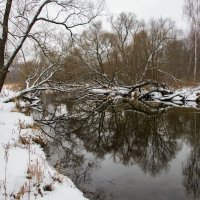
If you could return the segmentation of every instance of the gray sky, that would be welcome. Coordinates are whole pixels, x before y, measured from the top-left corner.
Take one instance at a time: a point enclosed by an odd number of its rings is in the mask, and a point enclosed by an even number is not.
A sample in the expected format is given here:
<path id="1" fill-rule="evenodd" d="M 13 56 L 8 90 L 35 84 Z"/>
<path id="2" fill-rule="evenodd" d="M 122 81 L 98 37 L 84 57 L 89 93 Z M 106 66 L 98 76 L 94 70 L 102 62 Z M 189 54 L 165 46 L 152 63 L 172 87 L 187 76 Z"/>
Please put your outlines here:
<path id="1" fill-rule="evenodd" d="M 185 0 L 106 0 L 106 3 L 109 10 L 114 14 L 122 12 L 122 11 L 131 12 L 135 13 L 137 15 L 138 19 L 145 19 L 145 21 L 149 21 L 147 20 L 153 17 L 156 18 L 162 17 L 161 16 L 165 17 L 169 17 L 173 20 L 177 22 L 176 23 L 179 28 L 184 28 L 185 30 L 186 24 L 186 20 L 187 19 L 183 18 L 183 13 L 182 9 L 184 1 Z"/>

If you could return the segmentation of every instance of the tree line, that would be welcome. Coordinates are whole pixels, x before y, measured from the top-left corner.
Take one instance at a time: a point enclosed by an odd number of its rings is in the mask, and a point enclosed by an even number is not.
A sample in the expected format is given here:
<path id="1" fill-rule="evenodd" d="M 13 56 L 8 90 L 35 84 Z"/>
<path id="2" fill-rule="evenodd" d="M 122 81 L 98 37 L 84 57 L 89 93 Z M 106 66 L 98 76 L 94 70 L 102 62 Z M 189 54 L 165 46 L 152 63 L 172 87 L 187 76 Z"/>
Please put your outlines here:
<path id="1" fill-rule="evenodd" d="M 96 83 L 109 86 L 114 85 L 133 85 L 143 80 L 150 79 L 169 85 L 176 86 L 192 82 L 198 82 L 200 73 L 200 57 L 199 53 L 200 45 L 198 28 L 199 15 L 190 15 L 198 12 L 199 4 L 196 5 L 196 11 L 191 5 L 192 0 L 186 0 L 185 3 L 184 11 L 189 20 L 190 31 L 186 34 L 181 30 L 177 28 L 175 23 L 170 19 L 151 19 L 146 24 L 143 20 L 139 20 L 135 14 L 122 12 L 118 15 L 110 16 L 107 22 L 108 29 L 104 28 L 104 22 L 96 19 L 98 14 L 100 14 L 100 6 L 95 13 L 91 17 L 86 8 L 81 10 L 81 16 L 78 16 L 79 19 L 87 14 L 85 21 L 77 22 L 72 26 L 66 25 L 68 21 L 66 16 L 66 21 L 58 21 L 59 17 L 51 20 L 47 12 L 45 17 L 37 17 L 35 23 L 39 20 L 56 25 L 63 25 L 69 33 L 61 31 L 56 35 L 54 30 L 54 35 L 49 36 L 51 31 L 42 29 L 40 33 L 37 32 L 30 36 L 27 33 L 27 38 L 31 38 L 34 45 L 31 50 L 33 54 L 32 58 L 24 59 L 27 52 L 19 54 L 15 58 L 12 64 L 10 76 L 8 76 L 8 82 L 23 83 L 26 81 L 30 74 L 38 74 L 38 70 L 41 71 L 41 66 L 46 69 L 49 65 L 50 61 L 61 67 L 52 75 L 55 81 L 67 83 Z M 56 1 L 58 7 L 63 7 L 67 10 L 72 5 L 68 2 L 61 5 Z M 74 33 L 71 29 L 81 26 L 82 28 Z M 76 15 L 80 13 L 70 13 L 68 16 Z M 53 2 L 47 1 L 46 5 Z M 95 7 L 90 7 L 91 11 Z M 83 8 L 83 4 L 79 7 Z"/>
<path id="2" fill-rule="evenodd" d="M 169 19 L 152 19 L 146 24 L 142 21 L 137 19 L 135 15 L 131 13 L 122 13 L 118 16 L 110 18 L 109 22 L 111 29 L 109 31 L 104 29 L 101 21 L 93 22 L 88 28 L 71 40 L 71 38 L 64 44 L 66 48 L 62 51 L 64 55 L 62 65 L 62 70 L 55 75 L 56 80 L 71 83 L 75 83 L 79 82 L 84 83 L 89 83 L 95 81 L 104 84 L 119 84 L 131 85 L 145 79 L 151 79 L 164 82 L 168 84 L 179 85 L 181 80 L 190 82 L 195 81 L 199 81 L 199 66 L 197 66 L 197 77 L 193 77 L 195 61 L 194 46 L 194 33 L 191 31 L 186 38 L 181 31 L 177 29 L 175 23 Z M 28 61 L 29 62 L 19 63 L 21 70 L 20 71 L 28 73 L 31 69 L 37 67 L 38 62 Z M 43 57 L 40 62 L 45 62 Z M 51 58 L 55 52 L 51 52 Z M 198 43 L 198 48 L 200 48 L 200 43 Z M 197 58 L 199 61 L 199 56 Z"/>

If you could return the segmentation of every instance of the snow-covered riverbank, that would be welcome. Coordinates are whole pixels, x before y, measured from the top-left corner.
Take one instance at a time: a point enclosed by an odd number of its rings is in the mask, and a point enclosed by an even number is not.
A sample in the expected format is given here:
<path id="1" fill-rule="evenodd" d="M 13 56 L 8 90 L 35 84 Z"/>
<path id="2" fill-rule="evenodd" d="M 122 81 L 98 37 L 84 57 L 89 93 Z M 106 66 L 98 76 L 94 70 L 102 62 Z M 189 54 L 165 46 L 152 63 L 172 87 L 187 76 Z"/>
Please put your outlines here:
<path id="1" fill-rule="evenodd" d="M 26 116 L 18 111 L 15 103 L 2 103 L 0 98 L 0 172 L 0 200 L 13 200 L 11 199 L 30 200 L 34 199 L 41 200 L 87 200 L 83 196 L 82 192 L 78 190 L 70 179 L 60 174 L 47 163 L 45 154 L 40 144 L 43 142 L 43 137 L 36 128 L 33 120 L 30 116 Z"/>

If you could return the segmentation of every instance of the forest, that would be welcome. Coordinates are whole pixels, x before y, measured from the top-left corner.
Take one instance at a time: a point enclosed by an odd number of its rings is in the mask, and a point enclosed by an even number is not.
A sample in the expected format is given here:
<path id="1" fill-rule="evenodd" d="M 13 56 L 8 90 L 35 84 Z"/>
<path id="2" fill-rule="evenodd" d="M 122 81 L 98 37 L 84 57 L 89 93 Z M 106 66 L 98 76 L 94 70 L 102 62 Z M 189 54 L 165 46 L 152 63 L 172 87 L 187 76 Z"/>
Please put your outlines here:
<path id="1" fill-rule="evenodd" d="M 57 69 L 54 67 L 48 70 L 53 72 L 52 80 L 58 82 L 66 84 L 98 84 L 106 86 L 130 86 L 145 80 L 153 80 L 161 83 L 169 87 L 179 88 L 186 86 L 196 86 L 199 80 L 200 55 L 200 35 L 198 29 L 199 19 L 193 23 L 190 13 L 193 12 L 195 16 L 195 5 L 191 8 L 189 2 L 185 4 L 184 10 L 186 21 L 188 17 L 188 32 L 178 29 L 175 22 L 171 19 L 150 19 L 147 23 L 137 17 L 134 13 L 127 13 L 123 12 L 118 15 L 114 15 L 110 14 L 106 21 L 102 21 L 100 17 L 95 16 L 88 25 L 80 24 L 81 28 L 77 28 L 74 33 L 70 28 L 68 32 L 62 30 L 62 29 L 52 34 L 50 30 L 46 30 L 43 28 L 35 33 L 25 45 L 19 52 L 13 61 L 9 70 L 6 82 L 14 84 L 24 88 L 28 79 L 34 80 L 34 76 L 49 67 L 49 63 L 55 63 Z M 103 8 L 98 7 L 102 13 Z"/>

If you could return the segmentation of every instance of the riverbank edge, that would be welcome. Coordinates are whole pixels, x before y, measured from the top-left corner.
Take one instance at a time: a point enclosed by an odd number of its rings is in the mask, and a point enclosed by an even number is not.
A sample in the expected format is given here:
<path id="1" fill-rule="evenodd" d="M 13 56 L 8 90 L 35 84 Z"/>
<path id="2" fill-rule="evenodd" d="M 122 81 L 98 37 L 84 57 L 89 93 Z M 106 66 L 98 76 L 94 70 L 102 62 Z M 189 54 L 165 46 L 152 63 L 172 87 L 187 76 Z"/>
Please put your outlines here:
<path id="1" fill-rule="evenodd" d="M 32 117 L 27 116 L 19 111 L 15 103 L 2 103 L 0 98 L 0 161 L 1 165 L 0 170 L 0 199 L 13 199 L 27 200 L 31 199 L 42 200 L 60 200 L 64 199 L 75 200 L 86 200 L 82 193 L 69 178 L 59 173 L 49 165 L 42 147 L 46 140 L 36 127 Z"/>

